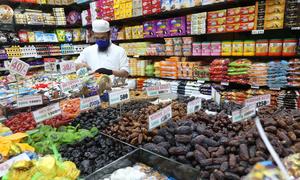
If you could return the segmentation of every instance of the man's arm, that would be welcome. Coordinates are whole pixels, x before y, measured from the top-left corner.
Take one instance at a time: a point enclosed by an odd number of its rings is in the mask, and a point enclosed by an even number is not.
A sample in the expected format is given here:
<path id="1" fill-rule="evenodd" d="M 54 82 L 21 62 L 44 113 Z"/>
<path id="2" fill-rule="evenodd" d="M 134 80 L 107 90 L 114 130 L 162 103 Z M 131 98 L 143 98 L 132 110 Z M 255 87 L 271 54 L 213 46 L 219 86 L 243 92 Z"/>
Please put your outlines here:
<path id="1" fill-rule="evenodd" d="M 121 55 L 120 62 L 120 69 L 121 70 L 113 71 L 113 75 L 120 77 L 128 77 L 129 75 L 129 67 L 128 58 L 125 50 L 124 50 Z"/>
<path id="2" fill-rule="evenodd" d="M 86 62 L 85 50 L 84 52 L 84 50 L 80 53 L 79 57 L 75 60 L 76 68 L 77 71 L 78 69 L 86 67 L 86 68 L 90 68 Z"/>

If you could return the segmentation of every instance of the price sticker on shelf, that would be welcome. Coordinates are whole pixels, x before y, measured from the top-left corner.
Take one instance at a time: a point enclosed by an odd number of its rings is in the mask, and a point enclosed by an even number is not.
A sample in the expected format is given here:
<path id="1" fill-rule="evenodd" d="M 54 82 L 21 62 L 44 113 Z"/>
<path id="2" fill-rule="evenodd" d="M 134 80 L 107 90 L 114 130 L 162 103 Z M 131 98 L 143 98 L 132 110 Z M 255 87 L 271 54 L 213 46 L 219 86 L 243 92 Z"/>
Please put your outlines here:
<path id="1" fill-rule="evenodd" d="M 206 82 L 203 80 L 197 80 L 198 83 L 203 84 Z"/>
<path id="2" fill-rule="evenodd" d="M 81 98 L 80 101 L 80 110 L 82 111 L 86 110 L 100 106 L 100 102 L 101 103 L 99 95 L 94 95 L 96 96 L 92 96 L 87 98 Z"/>
<path id="3" fill-rule="evenodd" d="M 44 104 L 43 103 L 42 95 L 26 95 L 28 96 L 18 97 L 17 98 L 17 107 L 19 108 L 32 106 Z"/>
<path id="4" fill-rule="evenodd" d="M 33 111 L 33 115 L 36 122 L 38 123 L 48 119 L 50 119 L 61 114 L 61 110 L 59 104 L 60 103 L 56 103 L 51 105 L 50 105 L 43 108 L 39 109 L 35 111 Z"/>
<path id="5" fill-rule="evenodd" d="M 155 86 L 147 87 L 146 90 L 148 96 L 158 96 L 164 94 L 170 94 L 171 92 L 171 88 L 170 84 L 162 84 L 164 85 Z"/>
<path id="6" fill-rule="evenodd" d="M 187 115 L 191 114 L 198 111 L 202 108 L 202 99 L 200 98 L 198 98 L 192 101 L 188 102 L 187 107 Z"/>
<path id="7" fill-rule="evenodd" d="M 152 130 L 152 129 L 157 127 L 166 122 L 172 118 L 172 109 L 171 105 L 170 105 L 166 107 L 153 114 L 149 116 L 149 123 L 148 121 L 149 126 L 148 127 L 149 131 Z"/>
<path id="8" fill-rule="evenodd" d="M 220 105 L 221 101 L 221 95 L 220 94 L 215 88 L 211 87 L 211 95 L 213 100 L 219 105 Z"/>
<path id="9" fill-rule="evenodd" d="M 255 96 L 254 97 L 246 99 L 245 102 L 245 107 L 248 106 L 252 105 L 256 105 L 257 108 L 268 105 L 270 105 L 271 101 L 271 95 L 269 94 L 265 95 Z"/>
<path id="10" fill-rule="evenodd" d="M 45 62 L 44 64 L 44 68 L 45 72 L 57 72 L 57 66 L 56 62 Z"/>
<path id="11" fill-rule="evenodd" d="M 78 79 L 74 79 L 76 80 L 71 80 L 66 82 L 62 82 L 61 85 L 62 90 L 63 92 L 67 92 L 73 90 L 78 89 L 82 86 L 82 82 Z"/>
<path id="12" fill-rule="evenodd" d="M 278 91 L 282 89 L 280 88 L 270 88 L 270 90 L 274 90 Z"/>
<path id="13" fill-rule="evenodd" d="M 66 61 L 65 62 L 61 62 L 60 64 L 60 68 L 61 74 L 68 74 L 76 72 L 76 64 L 74 62 Z"/>
<path id="14" fill-rule="evenodd" d="M 235 122 L 243 121 L 251 118 L 256 115 L 256 106 L 255 104 L 251 104 L 253 105 L 246 106 L 241 109 L 237 110 L 232 112 L 232 120 L 233 124 Z"/>
<path id="15" fill-rule="evenodd" d="M 291 27 L 291 30 L 300 30 L 300 27 Z M 300 2 L 300 1 L 298 2 L 299 4 Z"/>
<path id="16" fill-rule="evenodd" d="M 252 35 L 263 34 L 264 34 L 264 30 L 252 30 L 251 33 Z"/>
<path id="17" fill-rule="evenodd" d="M 255 85 L 251 85 L 251 88 L 254 89 L 259 89 L 259 86 Z"/>
<path id="18" fill-rule="evenodd" d="M 18 74 L 24 77 L 25 77 L 27 73 L 30 66 L 30 65 L 22 61 L 17 58 L 12 58 L 12 60 L 8 68 L 9 71 L 13 73 Z"/>
<path id="19" fill-rule="evenodd" d="M 225 86 L 229 86 L 229 82 L 221 82 L 221 85 Z"/>
<path id="20" fill-rule="evenodd" d="M 130 99 L 130 95 L 129 90 L 127 87 L 126 89 L 118 90 L 119 91 L 114 91 L 110 93 L 109 94 L 109 104 L 111 105 L 120 103 L 126 101 Z"/>

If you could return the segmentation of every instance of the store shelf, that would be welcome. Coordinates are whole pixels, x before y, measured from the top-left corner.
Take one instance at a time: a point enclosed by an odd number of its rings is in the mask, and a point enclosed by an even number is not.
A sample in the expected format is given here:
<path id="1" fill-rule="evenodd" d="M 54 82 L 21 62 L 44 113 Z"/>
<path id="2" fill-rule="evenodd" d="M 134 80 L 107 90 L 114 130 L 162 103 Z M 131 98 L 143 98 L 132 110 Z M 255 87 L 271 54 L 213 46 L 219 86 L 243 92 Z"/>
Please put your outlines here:
<path id="1" fill-rule="evenodd" d="M 139 58 L 149 58 L 153 59 L 158 58 L 178 57 L 184 57 L 191 58 L 192 61 L 195 58 L 203 58 L 207 59 L 222 58 L 231 58 L 235 59 L 244 58 L 253 59 L 262 60 L 279 59 L 287 59 L 300 58 L 300 55 L 292 56 L 212 56 L 214 55 L 210 56 L 188 56 L 180 55 L 182 56 L 174 55 L 167 55 L 161 56 L 143 55 L 128 55 L 128 57 Z"/>
<path id="2" fill-rule="evenodd" d="M 300 32 L 299 34 L 300 29 L 274 29 L 270 30 L 266 30 L 261 34 L 255 34 L 256 30 L 251 31 L 233 32 L 213 33 L 206 34 L 190 35 L 191 34 L 184 35 L 165 37 L 144 38 L 138 39 L 131 39 L 113 40 L 114 43 L 120 43 L 141 42 L 155 42 L 159 41 L 163 42 L 164 38 L 186 37 L 192 37 L 196 39 L 199 38 L 199 40 L 206 41 L 204 40 L 211 39 L 220 40 L 220 38 L 223 40 L 239 40 L 252 39 L 269 38 L 282 37 L 283 33 L 284 34 L 284 38 L 295 37 L 300 37 Z"/>
<path id="3" fill-rule="evenodd" d="M 32 69 L 44 67 L 44 65 L 37 65 L 33 66 L 30 66 L 29 69 Z M 4 68 L 0 68 L 0 71 L 8 71 L 8 69 Z"/>
<path id="4" fill-rule="evenodd" d="M 19 46 L 26 45 L 43 45 L 47 44 L 45 45 L 50 44 L 86 44 L 86 41 L 79 41 L 75 42 L 16 42 L 18 43 L 12 42 L 0 43 L 0 46 L 16 45 L 21 45 Z"/>
<path id="5" fill-rule="evenodd" d="M 82 25 L 81 24 L 73 25 L 47 25 L 39 24 L 41 25 L 36 24 L 38 25 L 30 24 L 14 24 L 15 28 L 20 29 L 20 28 L 29 29 L 50 30 L 56 29 L 59 28 L 82 28 Z"/>
<path id="6" fill-rule="evenodd" d="M 28 59 L 33 58 L 37 59 L 51 57 L 56 57 L 67 56 L 78 55 L 81 53 L 75 53 L 71 54 L 65 54 L 55 55 L 43 56 L 29 57 L 18 57 L 16 58 L 23 59 Z M 13 58 L 10 58 L 6 59 L 2 59 L 3 61 L 7 60 L 11 60 Z"/>
<path id="7" fill-rule="evenodd" d="M 36 3 L 22 2 L 16 2 L 9 0 L 0 0 L 1 5 L 2 4 L 5 4 L 10 6 L 13 7 L 24 6 L 28 6 L 28 7 L 36 9 L 36 8 L 40 9 L 44 9 L 56 7 L 66 7 L 70 5 L 63 5 L 47 4 L 40 4 Z"/>

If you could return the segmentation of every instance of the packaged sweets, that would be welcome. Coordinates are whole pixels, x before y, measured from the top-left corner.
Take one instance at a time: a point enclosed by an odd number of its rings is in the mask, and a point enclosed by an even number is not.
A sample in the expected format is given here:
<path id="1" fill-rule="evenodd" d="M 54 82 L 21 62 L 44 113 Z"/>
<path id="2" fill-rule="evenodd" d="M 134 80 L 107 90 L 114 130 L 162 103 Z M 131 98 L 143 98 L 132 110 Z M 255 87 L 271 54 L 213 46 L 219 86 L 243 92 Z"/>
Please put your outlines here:
<path id="1" fill-rule="evenodd" d="M 243 41 L 239 40 L 235 40 L 234 42 L 233 40 L 232 47 L 232 56 L 242 56 L 243 54 L 243 48 L 244 46 Z"/>
<path id="2" fill-rule="evenodd" d="M 281 56 L 282 52 L 282 39 L 273 39 L 269 40 L 269 50 L 268 55 L 271 56 Z"/>
<path id="3" fill-rule="evenodd" d="M 246 56 L 254 56 L 255 54 L 255 41 L 253 40 L 245 40 L 244 43 L 243 55 Z"/>
<path id="4" fill-rule="evenodd" d="M 66 31 L 62 29 L 57 29 L 56 31 L 57 37 L 59 42 L 65 42 L 66 40 Z"/>
<path id="5" fill-rule="evenodd" d="M 284 39 L 283 42 L 282 56 L 292 56 L 296 55 L 297 41 L 297 39 L 291 38 L 286 38 L 288 39 Z"/>
<path id="6" fill-rule="evenodd" d="M 75 28 L 77 29 L 73 29 L 72 35 L 73 39 L 74 42 L 81 41 L 81 29 L 79 28 Z"/>
<path id="7" fill-rule="evenodd" d="M 232 42 L 230 41 L 223 41 L 222 44 L 221 50 L 222 49 L 221 55 L 224 56 L 231 56 L 232 52 Z"/>
<path id="8" fill-rule="evenodd" d="M 257 40 L 256 43 L 256 50 L 255 48 L 256 52 L 255 55 L 258 56 L 268 56 L 268 40 L 266 39 L 260 39 L 262 40 Z"/>

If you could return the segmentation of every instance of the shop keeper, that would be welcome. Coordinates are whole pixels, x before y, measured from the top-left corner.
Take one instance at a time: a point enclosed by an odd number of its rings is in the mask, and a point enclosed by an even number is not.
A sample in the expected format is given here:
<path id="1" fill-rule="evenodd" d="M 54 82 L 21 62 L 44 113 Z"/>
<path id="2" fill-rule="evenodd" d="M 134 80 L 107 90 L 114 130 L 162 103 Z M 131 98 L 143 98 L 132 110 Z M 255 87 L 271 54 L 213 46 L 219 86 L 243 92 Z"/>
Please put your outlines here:
<path id="1" fill-rule="evenodd" d="M 77 69 L 84 67 L 88 67 L 93 71 L 102 74 L 112 75 L 120 77 L 127 77 L 129 69 L 128 64 L 128 58 L 126 52 L 123 48 L 112 43 L 110 39 L 110 26 L 108 21 L 102 20 L 94 20 L 92 23 L 92 28 L 94 39 L 96 39 L 96 44 L 90 46 L 84 49 L 80 54 L 80 55 L 75 62 Z"/>

